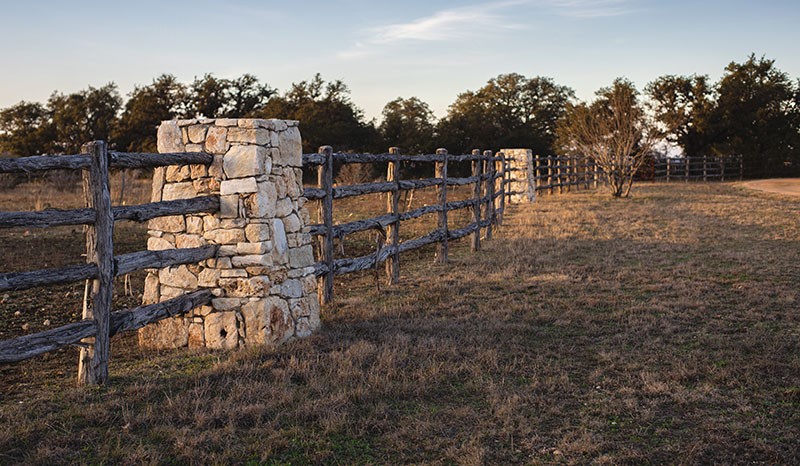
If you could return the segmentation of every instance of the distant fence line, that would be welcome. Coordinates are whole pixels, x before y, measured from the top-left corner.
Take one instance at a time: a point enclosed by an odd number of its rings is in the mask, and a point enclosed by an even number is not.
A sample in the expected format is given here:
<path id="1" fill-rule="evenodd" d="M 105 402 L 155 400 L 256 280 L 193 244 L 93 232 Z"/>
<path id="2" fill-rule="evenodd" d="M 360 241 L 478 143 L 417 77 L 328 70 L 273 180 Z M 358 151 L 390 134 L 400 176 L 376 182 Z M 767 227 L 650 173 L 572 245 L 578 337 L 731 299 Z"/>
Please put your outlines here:
<path id="1" fill-rule="evenodd" d="M 578 189 L 582 186 L 586 189 L 597 187 L 602 178 L 603 173 L 593 160 L 585 157 L 573 156 L 544 156 L 536 155 L 533 160 L 533 181 L 536 191 L 547 191 L 552 195 L 557 188 L 559 193 L 568 192 L 574 187 Z"/>
<path id="2" fill-rule="evenodd" d="M 703 156 L 701 157 L 663 158 L 654 160 L 654 179 L 661 181 L 709 181 L 713 180 L 724 181 L 728 179 L 743 179 L 744 175 L 743 157 L 739 156 L 723 157 L 711 157 Z"/>
<path id="3" fill-rule="evenodd" d="M 320 260 L 314 265 L 320 281 L 319 291 L 321 304 L 332 302 L 334 294 L 333 277 L 337 275 L 376 268 L 379 263 L 385 261 L 388 284 L 396 283 L 400 277 L 399 258 L 401 253 L 435 243 L 437 247 L 435 259 L 437 263 L 448 263 L 448 241 L 472 235 L 471 251 L 480 250 L 481 229 L 485 230 L 486 238 L 491 239 L 493 226 L 501 224 L 508 192 L 508 161 L 502 152 L 493 155 L 491 151 L 474 150 L 470 155 L 450 155 L 446 149 L 439 149 L 434 155 L 402 155 L 397 148 L 391 148 L 387 154 L 357 154 L 335 153 L 330 146 L 322 146 L 317 154 L 303 154 L 304 168 L 317 167 L 318 187 L 305 189 L 304 196 L 311 200 L 319 200 L 322 223 L 310 226 L 310 234 L 320 237 Z M 333 224 L 334 199 L 377 193 L 387 193 L 387 209 L 384 215 L 342 224 Z M 333 186 L 333 162 L 344 163 L 388 163 L 386 181 L 342 186 Z M 341 238 L 348 234 L 376 229 L 382 238 L 374 253 L 356 258 L 334 259 L 334 238 Z M 399 212 L 400 191 L 436 187 L 438 203 L 404 212 Z M 438 214 L 437 228 L 421 237 L 400 242 L 401 222 L 434 213 Z M 400 162 L 435 163 L 435 177 L 422 179 L 400 179 Z M 472 208 L 472 222 L 462 228 L 450 229 L 448 225 L 448 212 L 466 208 Z M 447 201 L 447 187 L 472 185 L 472 197 L 466 200 Z M 471 163 L 471 177 L 450 177 L 447 168 L 454 163 Z"/>

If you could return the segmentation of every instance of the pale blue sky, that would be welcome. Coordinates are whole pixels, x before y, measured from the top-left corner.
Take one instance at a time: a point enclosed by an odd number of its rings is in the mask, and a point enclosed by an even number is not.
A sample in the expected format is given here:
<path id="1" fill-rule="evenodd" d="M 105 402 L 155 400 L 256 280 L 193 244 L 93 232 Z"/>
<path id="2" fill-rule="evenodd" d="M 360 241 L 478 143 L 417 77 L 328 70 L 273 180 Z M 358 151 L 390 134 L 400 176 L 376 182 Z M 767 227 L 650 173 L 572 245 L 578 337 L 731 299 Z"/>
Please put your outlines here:
<path id="1" fill-rule="evenodd" d="M 351 87 L 353 100 L 370 118 L 379 116 L 384 104 L 397 97 L 416 96 L 429 103 L 440 118 L 459 92 L 477 89 L 497 74 L 513 72 L 553 77 L 558 83 L 572 87 L 584 100 L 620 75 L 633 80 L 639 88 L 662 74 L 707 74 L 716 80 L 730 61 L 743 62 L 751 52 L 776 60 L 776 65 L 796 79 L 800 76 L 800 4 L 797 0 L 731 1 L 581 0 L 419 1 L 390 2 L 357 0 L 289 2 L 245 0 L 141 0 L 132 2 L 0 0 L 0 29 L 6 42 L 0 53 L 0 108 L 22 100 L 45 101 L 52 91 L 70 92 L 115 81 L 123 94 L 163 73 L 172 73 L 185 83 L 210 71 L 220 77 L 235 77 L 248 72 L 283 92 L 293 82 L 311 78 L 318 71 L 328 80 L 341 79 Z"/>

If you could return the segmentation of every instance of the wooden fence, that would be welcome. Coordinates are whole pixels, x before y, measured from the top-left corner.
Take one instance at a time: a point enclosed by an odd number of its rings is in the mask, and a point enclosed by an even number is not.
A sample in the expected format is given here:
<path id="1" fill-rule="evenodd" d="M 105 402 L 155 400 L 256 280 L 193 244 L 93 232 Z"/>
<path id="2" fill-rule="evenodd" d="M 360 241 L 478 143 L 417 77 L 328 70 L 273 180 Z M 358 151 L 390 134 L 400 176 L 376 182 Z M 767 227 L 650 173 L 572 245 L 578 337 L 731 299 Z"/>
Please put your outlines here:
<path id="1" fill-rule="evenodd" d="M 704 157 L 663 158 L 654 160 L 654 179 L 666 181 L 704 181 L 715 180 L 724 181 L 728 179 L 742 179 L 744 174 L 743 158 L 739 156 L 720 158 L 722 157 Z"/>
<path id="2" fill-rule="evenodd" d="M 212 297 L 210 290 L 201 290 L 156 304 L 112 312 L 113 277 L 147 268 L 160 268 L 197 262 L 216 256 L 216 246 L 158 251 L 144 251 L 114 256 L 113 245 L 114 222 L 118 220 L 144 221 L 161 216 L 218 212 L 220 196 L 207 196 L 188 199 L 158 202 L 135 206 L 112 207 L 109 186 L 109 167 L 135 168 L 190 164 L 209 165 L 214 160 L 211 155 L 203 153 L 183 153 L 155 154 L 110 152 L 105 142 L 97 141 L 84 145 L 81 155 L 39 156 L 0 160 L 0 173 L 13 173 L 59 169 L 83 170 L 83 184 L 88 208 L 69 210 L 48 210 L 36 212 L 0 212 L 0 228 L 23 227 L 46 227 L 62 225 L 86 225 L 86 264 L 60 268 L 0 274 L 0 291 L 21 290 L 40 286 L 88 280 L 83 305 L 83 320 L 46 331 L 0 342 L 0 362 L 15 362 L 70 345 L 81 346 L 78 375 L 78 384 L 103 384 L 108 378 L 109 338 L 118 333 L 134 330 L 168 317 L 179 315 L 199 306 L 209 303 Z"/>
<path id="3" fill-rule="evenodd" d="M 559 193 L 569 192 L 573 186 L 577 190 L 582 186 L 586 189 L 597 188 L 602 176 L 602 172 L 593 161 L 585 157 L 571 156 L 543 156 L 535 155 L 533 162 L 533 179 L 536 191 L 546 191 L 553 194 L 557 188 Z"/>
<path id="4" fill-rule="evenodd" d="M 474 151 L 468 155 L 451 155 L 444 149 L 437 150 L 436 154 L 411 156 L 401 155 L 395 147 L 386 154 L 356 154 L 334 153 L 330 146 L 322 146 L 317 154 L 305 154 L 302 159 L 305 167 L 317 167 L 318 187 L 305 189 L 304 196 L 310 200 L 319 199 L 322 223 L 310 226 L 311 234 L 320 237 L 320 261 L 315 264 L 316 274 L 320 280 L 320 300 L 322 304 L 332 302 L 334 295 L 333 277 L 337 275 L 375 268 L 382 262 L 386 262 L 386 272 L 389 284 L 396 283 L 399 277 L 399 257 L 401 253 L 437 243 L 436 262 L 445 264 L 448 260 L 448 242 L 472 234 L 471 248 L 474 252 L 480 249 L 481 229 L 485 229 L 486 238 L 491 239 L 493 226 L 500 223 L 505 209 L 508 162 L 503 154 L 492 155 L 491 151 Z M 387 193 L 387 212 L 377 217 L 340 224 L 333 223 L 334 199 L 376 193 Z M 334 187 L 333 174 L 334 163 L 388 163 L 386 181 Z M 379 230 L 384 239 L 371 254 L 353 258 L 334 259 L 334 238 L 371 229 Z M 400 192 L 435 186 L 438 203 L 403 212 L 399 210 Z M 437 228 L 420 237 L 400 242 L 399 235 L 402 222 L 433 213 L 438 215 Z M 400 163 L 435 163 L 435 177 L 423 179 L 399 179 Z M 472 208 L 472 222 L 461 228 L 451 230 L 448 226 L 448 211 Z M 472 198 L 448 202 L 447 187 L 472 185 Z M 448 177 L 448 167 L 455 163 L 471 163 L 471 177 Z"/>

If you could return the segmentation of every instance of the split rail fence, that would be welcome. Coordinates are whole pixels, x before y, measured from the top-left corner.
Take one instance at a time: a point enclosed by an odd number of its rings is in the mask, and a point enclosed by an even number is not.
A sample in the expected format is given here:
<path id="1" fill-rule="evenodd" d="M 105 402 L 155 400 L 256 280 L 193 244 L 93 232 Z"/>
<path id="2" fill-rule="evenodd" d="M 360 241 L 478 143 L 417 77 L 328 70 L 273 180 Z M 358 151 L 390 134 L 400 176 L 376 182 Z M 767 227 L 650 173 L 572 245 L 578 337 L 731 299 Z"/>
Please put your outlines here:
<path id="1" fill-rule="evenodd" d="M 495 155 L 490 151 L 474 151 L 468 155 L 451 155 L 444 149 L 437 150 L 436 154 L 411 156 L 400 154 L 398 148 L 391 148 L 388 154 L 357 154 L 335 153 L 330 146 L 322 146 L 317 154 L 304 154 L 303 159 L 304 167 L 317 167 L 318 188 L 305 188 L 304 196 L 310 200 L 319 200 L 322 223 L 310 226 L 310 234 L 320 237 L 320 261 L 315 264 L 315 272 L 320 281 L 320 300 L 323 304 L 331 302 L 334 296 L 334 276 L 359 271 L 377 268 L 379 263 L 385 262 L 388 283 L 397 283 L 400 271 L 399 254 L 437 242 L 436 263 L 447 263 L 449 246 L 448 242 L 472 234 L 471 250 L 480 250 L 481 230 L 485 229 L 485 239 L 492 239 L 492 227 L 501 223 L 507 195 L 508 162 L 502 152 Z M 377 217 L 334 225 L 334 199 L 375 193 L 387 193 L 387 213 Z M 334 163 L 388 163 L 386 181 L 334 187 Z M 353 258 L 334 259 L 334 239 L 357 232 L 378 229 L 383 239 L 373 254 Z M 403 212 L 399 208 L 400 192 L 428 187 L 436 187 L 438 203 Z M 438 215 L 437 228 L 420 237 L 400 242 L 401 222 L 434 213 Z M 422 179 L 400 179 L 400 163 L 435 163 L 435 177 Z M 451 230 L 448 226 L 448 211 L 472 208 L 472 222 L 461 228 Z M 472 185 L 472 197 L 466 200 L 448 201 L 448 187 Z M 471 163 L 471 177 L 450 177 L 447 169 L 454 163 Z"/>
<path id="2" fill-rule="evenodd" d="M 654 179 L 666 181 L 704 181 L 715 180 L 724 181 L 728 178 L 743 180 L 744 170 L 742 157 L 702 157 L 667 158 L 654 160 Z"/>
<path id="3" fill-rule="evenodd" d="M 33 212 L 0 212 L 0 228 L 41 228 L 64 225 L 86 225 L 86 264 L 24 272 L 0 273 L 0 291 L 22 290 L 42 286 L 88 280 L 83 305 L 83 320 L 53 329 L 0 342 L 0 362 L 16 362 L 70 345 L 81 346 L 78 375 L 78 384 L 101 384 L 107 381 L 111 335 L 134 330 L 153 322 L 184 313 L 211 301 L 211 290 L 201 290 L 159 303 L 112 312 L 113 278 L 146 268 L 160 268 L 197 262 L 216 256 L 216 245 L 160 251 L 144 251 L 114 256 L 113 245 L 114 222 L 120 220 L 145 221 L 156 217 L 194 213 L 211 213 L 219 211 L 219 196 L 205 196 L 188 199 L 157 202 L 135 206 L 112 206 L 109 183 L 109 168 L 135 168 L 191 164 L 210 165 L 214 156 L 203 153 L 178 153 L 162 154 L 108 152 L 106 142 L 96 141 L 83 146 L 81 155 L 39 156 L 0 160 L 0 173 L 14 173 L 60 169 L 83 170 L 83 184 L 88 208 L 68 210 L 49 210 Z"/>
<path id="4" fill-rule="evenodd" d="M 590 158 L 575 156 L 543 156 L 536 155 L 532 161 L 533 179 L 536 191 L 547 191 L 552 195 L 557 188 L 559 193 L 569 192 L 573 186 L 578 190 L 582 185 L 586 190 L 591 187 L 596 188 L 602 177 L 602 171 Z"/>

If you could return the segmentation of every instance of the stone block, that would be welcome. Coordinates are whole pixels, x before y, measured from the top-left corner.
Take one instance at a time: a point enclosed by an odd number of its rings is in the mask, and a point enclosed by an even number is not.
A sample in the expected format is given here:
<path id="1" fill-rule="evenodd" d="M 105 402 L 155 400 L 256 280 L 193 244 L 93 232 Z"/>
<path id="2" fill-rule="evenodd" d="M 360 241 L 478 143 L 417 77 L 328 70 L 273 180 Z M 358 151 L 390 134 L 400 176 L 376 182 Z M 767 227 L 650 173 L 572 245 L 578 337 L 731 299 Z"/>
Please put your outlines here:
<path id="1" fill-rule="evenodd" d="M 271 160 L 268 156 L 267 151 L 264 147 L 253 145 L 233 145 L 226 154 L 223 161 L 223 168 L 225 174 L 229 179 L 250 177 L 260 175 L 269 174 L 271 169 Z"/>
<path id="2" fill-rule="evenodd" d="M 178 215 L 176 216 L 170 216 L 160 217 L 149 220 L 148 225 L 149 229 L 172 233 L 179 233 L 185 231 L 185 221 L 183 216 Z"/>
<path id="3" fill-rule="evenodd" d="M 233 245 L 244 241 L 244 230 L 240 229 L 218 229 L 216 230 L 208 231 L 202 236 L 207 240 L 215 244 L 228 245 Z M 233 253 L 235 254 L 236 250 L 234 245 L 233 249 Z"/>
<path id="4" fill-rule="evenodd" d="M 216 298 L 212 300 L 212 306 L 215 311 L 228 311 L 232 310 L 239 309 L 241 305 L 241 299 L 237 298 Z"/>
<path id="5" fill-rule="evenodd" d="M 179 234 L 181 235 L 176 235 L 175 239 L 177 248 L 195 248 L 203 246 L 207 244 L 203 237 L 199 235 L 189 234 Z"/>
<path id="6" fill-rule="evenodd" d="M 268 254 L 262 255 L 254 255 L 236 256 L 232 257 L 232 263 L 234 267 L 262 266 L 269 266 L 273 265 L 272 255 Z"/>
<path id="7" fill-rule="evenodd" d="M 203 224 L 204 222 L 203 217 L 197 216 L 187 216 L 185 220 L 186 222 L 186 232 L 192 234 L 202 234 L 203 230 Z"/>
<path id="8" fill-rule="evenodd" d="M 159 153 L 164 153 L 183 152 L 185 149 L 183 142 L 181 129 L 176 120 L 162 122 L 157 131 L 157 149 Z"/>
<path id="9" fill-rule="evenodd" d="M 280 287 L 280 293 L 283 297 L 288 298 L 299 298 L 303 296 L 303 285 L 301 281 L 296 279 L 290 279 L 283 282 Z"/>
<path id="10" fill-rule="evenodd" d="M 242 307 L 242 311 L 246 332 L 246 343 L 250 345 L 278 344 L 287 341 L 294 336 L 294 326 L 288 306 L 284 300 L 274 297 L 269 297 L 249 303 Z"/>
<path id="11" fill-rule="evenodd" d="M 213 126 L 208 129 L 205 141 L 205 149 L 207 153 L 214 154 L 225 154 L 227 151 L 230 145 L 227 141 L 227 136 L 228 128 L 219 126 Z"/>
<path id="12" fill-rule="evenodd" d="M 278 254 L 285 254 L 288 249 L 288 245 L 286 233 L 283 221 L 277 218 L 272 220 L 273 234 L 274 237 L 273 242 L 273 250 Z"/>
<path id="13" fill-rule="evenodd" d="M 187 265 L 180 265 L 159 270 L 158 278 L 161 284 L 173 287 L 193 290 L 197 288 L 198 284 L 198 278 L 188 270 Z"/>
<path id="14" fill-rule="evenodd" d="M 187 131 L 189 140 L 192 143 L 199 144 L 205 142 L 208 126 L 202 125 L 195 125 L 187 127 Z"/>
<path id="15" fill-rule="evenodd" d="M 302 167 L 302 143 L 299 129 L 296 127 L 289 127 L 284 131 L 279 132 L 277 143 L 273 142 L 273 146 L 280 148 L 280 157 L 273 162 L 280 165 L 295 167 Z"/>
<path id="16" fill-rule="evenodd" d="M 162 320 L 148 325 L 139 330 L 139 342 L 140 346 L 147 348 L 170 349 L 184 347 L 188 345 L 189 331 L 189 321 L 181 317 L 175 317 Z"/>
<path id="17" fill-rule="evenodd" d="M 168 200 L 189 199 L 197 196 L 197 192 L 194 187 L 192 182 L 181 182 L 179 183 L 169 183 L 164 186 L 162 200 Z"/>
<path id="18" fill-rule="evenodd" d="M 149 237 L 147 243 L 147 249 L 153 251 L 159 251 L 164 250 L 175 249 L 176 247 L 174 244 L 160 237 Z"/>
<path id="19" fill-rule="evenodd" d="M 310 266 L 314 264 L 313 249 L 311 245 L 307 245 L 301 247 L 289 249 L 289 263 L 291 268 L 302 268 Z"/>
<path id="20" fill-rule="evenodd" d="M 230 180 L 225 180 L 220 183 L 220 191 L 221 195 L 226 195 L 244 193 L 254 193 L 258 191 L 256 179 L 251 177 L 249 178 L 245 178 Z M 166 186 L 165 188 L 165 195 L 166 193 Z"/>
<path id="21" fill-rule="evenodd" d="M 265 145 L 270 142 L 270 131 L 263 128 L 247 128 L 238 127 L 234 128 L 230 128 L 228 132 L 228 141 L 232 143 L 245 143 L 250 144 Z"/>
<path id="22" fill-rule="evenodd" d="M 182 165 L 180 166 L 170 166 L 166 167 L 165 181 L 172 183 L 184 181 L 190 178 L 190 170 L 188 166 Z"/>
<path id="23" fill-rule="evenodd" d="M 215 287 L 218 285 L 218 281 L 221 275 L 221 270 L 212 268 L 203 268 L 198 275 L 198 286 L 205 287 Z"/>
<path id="24" fill-rule="evenodd" d="M 248 271 L 241 269 L 224 269 L 220 271 L 220 278 L 244 278 L 248 277 Z"/>
<path id="25" fill-rule="evenodd" d="M 197 179 L 202 178 L 208 176 L 208 166 L 201 164 L 193 164 L 189 165 L 190 171 L 190 175 L 192 179 Z"/>
<path id="26" fill-rule="evenodd" d="M 230 218 L 236 218 L 239 216 L 240 210 L 239 206 L 240 202 L 240 196 L 237 194 L 230 195 L 224 195 L 220 196 L 220 210 L 219 214 L 221 219 Z"/>
<path id="27" fill-rule="evenodd" d="M 283 219 L 284 226 L 287 233 L 295 233 L 301 231 L 302 225 L 297 215 L 293 213 Z"/>
<path id="28" fill-rule="evenodd" d="M 235 312 L 214 312 L 205 317 L 204 324 L 205 341 L 208 348 L 215 349 L 232 349 L 238 347 L 238 326 Z"/>
<path id="29" fill-rule="evenodd" d="M 245 228 L 245 236 L 248 242 L 259 242 L 268 240 L 271 238 L 269 225 L 260 223 L 250 223 Z"/>
<path id="30" fill-rule="evenodd" d="M 194 323 L 194 322 L 189 325 L 188 330 L 188 339 L 187 343 L 189 348 L 205 348 L 205 340 L 204 336 L 205 332 L 203 323 Z"/>
<path id="31" fill-rule="evenodd" d="M 237 244 L 237 253 L 241 255 L 259 255 L 264 254 L 270 251 L 272 246 L 271 242 L 267 241 L 261 242 L 243 242 Z"/>
<path id="32" fill-rule="evenodd" d="M 243 278 L 220 278 L 219 283 L 219 287 L 225 291 L 226 296 L 230 297 L 251 298 L 259 296 L 263 296 L 266 294 L 265 290 L 269 290 L 270 284 L 268 277 L 260 276 L 261 277 Z"/>
<path id="33" fill-rule="evenodd" d="M 160 290 L 158 275 L 154 273 L 148 273 L 145 279 L 143 296 L 143 300 L 142 304 L 146 305 L 158 303 L 159 302 Z"/>
<path id="34" fill-rule="evenodd" d="M 260 182 L 256 184 L 258 188 L 254 194 L 246 198 L 245 205 L 247 216 L 251 218 L 261 218 L 273 216 L 276 209 L 277 192 L 273 183 L 267 182 Z"/>

